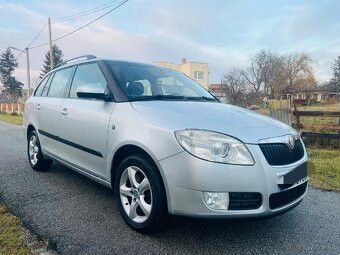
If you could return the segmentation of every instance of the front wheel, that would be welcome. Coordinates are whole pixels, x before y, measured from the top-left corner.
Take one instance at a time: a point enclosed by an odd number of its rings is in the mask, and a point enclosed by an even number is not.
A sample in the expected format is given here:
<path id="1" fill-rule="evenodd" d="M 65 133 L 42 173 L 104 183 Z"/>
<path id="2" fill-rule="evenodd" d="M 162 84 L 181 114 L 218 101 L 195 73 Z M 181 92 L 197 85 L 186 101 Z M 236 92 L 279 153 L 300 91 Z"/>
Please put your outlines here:
<path id="1" fill-rule="evenodd" d="M 40 143 L 39 138 L 36 131 L 34 130 L 29 133 L 27 143 L 28 141 L 27 148 L 28 158 L 30 165 L 34 170 L 39 171 L 44 171 L 48 170 L 51 166 L 53 162 L 52 160 L 46 160 L 42 152 Z"/>
<path id="2" fill-rule="evenodd" d="M 166 197 L 162 180 L 157 168 L 153 162 L 142 155 L 133 155 L 124 159 L 119 166 L 116 174 L 115 185 L 115 190 L 117 206 L 125 222 L 132 228 L 139 232 L 148 233 L 156 231 L 164 225 L 167 214 Z"/>

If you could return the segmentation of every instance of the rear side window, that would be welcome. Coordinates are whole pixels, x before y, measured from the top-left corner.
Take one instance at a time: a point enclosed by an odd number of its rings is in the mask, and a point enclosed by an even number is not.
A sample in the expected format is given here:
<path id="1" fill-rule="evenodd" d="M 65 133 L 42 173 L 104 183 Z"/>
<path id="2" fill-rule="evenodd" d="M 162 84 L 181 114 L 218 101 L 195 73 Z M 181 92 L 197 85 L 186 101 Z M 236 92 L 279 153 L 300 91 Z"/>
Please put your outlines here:
<path id="1" fill-rule="evenodd" d="M 41 96 L 42 92 L 44 88 L 48 82 L 50 78 L 51 75 L 49 75 L 45 77 L 44 78 L 40 83 L 34 95 L 37 96 Z"/>
<path id="2" fill-rule="evenodd" d="M 88 84 L 86 85 L 95 84 L 102 86 L 105 90 L 107 84 L 106 80 L 100 68 L 97 63 L 89 63 L 91 64 L 86 64 L 78 66 L 75 73 L 72 84 L 70 92 L 70 98 L 78 98 L 76 93 L 79 86 L 83 84 Z"/>
<path id="3" fill-rule="evenodd" d="M 48 97 L 56 97 L 61 98 L 59 97 L 64 97 L 65 91 L 66 88 L 70 79 L 73 69 L 72 67 L 68 68 L 67 68 L 57 71 L 54 76 L 50 85 L 50 87 L 48 93 Z"/>

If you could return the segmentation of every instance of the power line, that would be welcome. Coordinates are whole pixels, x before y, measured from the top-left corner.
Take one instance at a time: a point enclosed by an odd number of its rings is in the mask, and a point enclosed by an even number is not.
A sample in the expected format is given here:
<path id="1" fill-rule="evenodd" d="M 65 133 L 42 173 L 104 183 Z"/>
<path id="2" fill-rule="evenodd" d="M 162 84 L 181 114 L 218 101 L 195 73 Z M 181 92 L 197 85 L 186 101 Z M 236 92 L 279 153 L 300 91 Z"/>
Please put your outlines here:
<path id="1" fill-rule="evenodd" d="M 117 9 L 121 6 L 125 4 L 125 3 L 129 1 L 130 0 L 125 0 L 121 2 L 118 5 L 111 9 L 107 12 L 103 14 L 95 19 L 76 29 L 64 35 L 53 40 L 51 41 L 53 42 L 57 41 L 66 37 L 82 29 L 91 24 L 107 15 Z M 34 49 L 37 48 L 44 46 L 48 44 L 48 42 L 43 44 L 42 44 L 31 47 L 30 49 Z"/>
<path id="2" fill-rule="evenodd" d="M 105 4 L 88 10 L 80 13 L 69 16 L 64 17 L 53 22 L 54 23 L 58 23 L 63 22 L 74 19 L 84 16 L 89 15 L 96 12 L 106 9 L 110 8 L 113 5 L 119 1 L 117 0 L 113 1 L 112 1 Z"/>
<path id="3" fill-rule="evenodd" d="M 41 34 L 45 29 L 47 25 L 47 22 L 39 32 L 33 39 L 25 48 L 30 47 Z M 16 57 L 17 58 L 18 58 L 25 52 L 23 51 L 19 53 Z"/>
<path id="4" fill-rule="evenodd" d="M 30 47 L 40 35 L 45 29 L 47 26 L 47 22 L 40 31 L 29 44 L 27 47 Z"/>
<path id="5" fill-rule="evenodd" d="M 24 52 L 25 51 L 22 51 L 14 58 L 18 59 Z"/>

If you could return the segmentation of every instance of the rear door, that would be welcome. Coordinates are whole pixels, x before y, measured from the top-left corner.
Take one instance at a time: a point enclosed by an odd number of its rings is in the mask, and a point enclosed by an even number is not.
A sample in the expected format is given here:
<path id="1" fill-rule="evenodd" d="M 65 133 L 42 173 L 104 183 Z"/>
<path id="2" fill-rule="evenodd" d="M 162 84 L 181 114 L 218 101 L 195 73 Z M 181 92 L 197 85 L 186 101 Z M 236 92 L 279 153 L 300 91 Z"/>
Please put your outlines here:
<path id="1" fill-rule="evenodd" d="M 62 128 L 61 124 L 58 120 L 62 114 L 60 110 L 62 106 L 65 99 L 65 95 L 73 73 L 75 67 L 69 67 L 57 71 L 51 75 L 50 79 L 45 86 L 42 91 L 41 95 L 36 103 L 36 112 L 38 127 L 39 136 L 40 138 L 42 147 L 44 151 L 57 157 L 60 153 L 60 149 L 58 141 Z"/>
<path id="2" fill-rule="evenodd" d="M 105 179 L 106 162 L 107 136 L 109 128 L 109 123 L 111 114 L 115 106 L 114 102 L 107 102 L 103 100 L 87 99 L 78 98 L 76 92 L 79 85 L 86 84 L 88 87 L 94 84 L 103 86 L 106 89 L 108 89 L 108 84 L 100 67 L 97 62 L 92 62 L 79 65 L 75 72 L 69 93 L 69 97 L 64 100 L 62 110 L 68 113 L 61 117 L 61 123 L 63 127 L 61 137 L 64 141 L 61 144 L 62 158 L 68 162 L 84 171 L 93 175 L 101 179 Z"/>

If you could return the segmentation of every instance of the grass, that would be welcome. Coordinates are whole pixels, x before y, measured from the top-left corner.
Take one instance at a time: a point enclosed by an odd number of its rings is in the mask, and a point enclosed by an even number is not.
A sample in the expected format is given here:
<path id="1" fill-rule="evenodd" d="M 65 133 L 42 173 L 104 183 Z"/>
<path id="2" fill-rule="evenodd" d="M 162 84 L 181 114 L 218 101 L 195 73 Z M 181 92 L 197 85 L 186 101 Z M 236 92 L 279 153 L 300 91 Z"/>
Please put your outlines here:
<path id="1" fill-rule="evenodd" d="M 320 105 L 302 106 L 297 106 L 298 111 L 299 110 L 310 111 L 339 111 L 339 104 L 320 104 Z"/>
<path id="2" fill-rule="evenodd" d="M 336 191 L 340 192 L 340 150 L 331 150 L 323 149 L 307 148 L 309 159 L 315 166 L 314 173 L 310 177 L 310 185 L 317 188 L 328 190 Z"/>
<path id="3" fill-rule="evenodd" d="M 13 124 L 22 125 L 23 123 L 23 117 L 18 115 L 13 115 L 5 113 L 0 113 L 0 121 L 3 121 L 8 122 Z"/>
<path id="4" fill-rule="evenodd" d="M 337 117 L 324 117 L 320 116 L 316 117 L 302 116 L 304 117 L 300 117 L 300 121 L 305 124 L 314 124 L 331 125 L 335 125 L 339 124 L 339 118 Z M 340 109 L 339 104 L 332 104 L 330 105 L 322 105 L 302 106 L 298 106 L 297 109 L 301 111 L 340 111 Z M 294 122 L 296 122 L 296 117 L 293 117 Z"/>
<path id="5" fill-rule="evenodd" d="M 21 227 L 21 223 L 19 219 L 12 215 L 8 213 L 6 207 L 0 203 L 0 255 L 26 255 L 31 254 L 31 251 L 26 244 L 23 238 L 23 235 Z"/>

